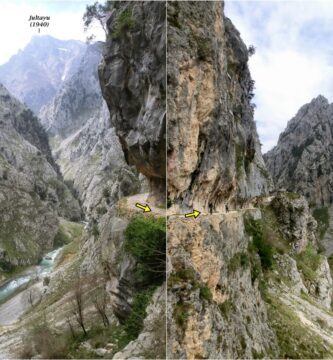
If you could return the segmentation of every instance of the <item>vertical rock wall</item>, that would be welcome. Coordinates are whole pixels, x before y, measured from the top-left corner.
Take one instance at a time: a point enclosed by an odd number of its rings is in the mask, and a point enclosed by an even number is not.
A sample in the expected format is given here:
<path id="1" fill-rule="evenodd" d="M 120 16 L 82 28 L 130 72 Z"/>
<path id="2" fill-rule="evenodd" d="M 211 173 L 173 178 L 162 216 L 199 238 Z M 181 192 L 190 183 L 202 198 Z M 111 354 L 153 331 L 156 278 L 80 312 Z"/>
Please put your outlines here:
<path id="1" fill-rule="evenodd" d="M 244 213 L 238 209 L 246 206 L 253 197 L 265 195 L 270 187 L 270 180 L 264 164 L 253 118 L 253 107 L 251 103 L 253 84 L 248 68 L 248 50 L 230 20 L 224 17 L 223 2 L 168 2 L 168 194 L 171 214 L 194 208 L 205 213 L 213 211 L 214 215 L 201 215 L 196 220 L 172 215 L 168 218 L 168 252 L 170 260 L 168 283 L 168 358 L 250 358 L 260 354 L 274 354 L 276 343 L 275 336 L 268 324 L 266 308 L 258 288 L 257 267 L 258 258 L 249 252 L 251 240 L 244 231 Z M 252 210 L 252 217 L 260 217 L 260 211 Z M 225 212 L 236 209 L 240 211 Z"/>
<path id="2" fill-rule="evenodd" d="M 166 48 L 165 43 L 166 35 L 165 12 L 165 2 L 138 1 L 140 2 L 116 2 L 107 23 L 109 35 L 107 39 L 102 63 L 99 72 L 103 95 L 109 107 L 111 119 L 121 143 L 127 162 L 131 165 L 135 165 L 139 171 L 147 177 L 150 183 L 150 201 L 161 204 L 165 204 L 166 152 L 166 126 L 165 109 L 166 87 L 165 70 Z"/>
<path id="3" fill-rule="evenodd" d="M 230 20 L 224 17 L 222 2 L 189 2 L 168 2 L 168 184 L 168 195 L 171 203 L 184 209 L 193 207 L 203 210 L 213 209 L 215 211 L 223 210 L 227 203 L 229 208 L 238 206 L 250 198 L 267 192 L 270 182 L 262 157 L 253 117 L 253 109 L 250 101 L 252 96 L 253 84 L 247 65 L 248 51 Z"/>

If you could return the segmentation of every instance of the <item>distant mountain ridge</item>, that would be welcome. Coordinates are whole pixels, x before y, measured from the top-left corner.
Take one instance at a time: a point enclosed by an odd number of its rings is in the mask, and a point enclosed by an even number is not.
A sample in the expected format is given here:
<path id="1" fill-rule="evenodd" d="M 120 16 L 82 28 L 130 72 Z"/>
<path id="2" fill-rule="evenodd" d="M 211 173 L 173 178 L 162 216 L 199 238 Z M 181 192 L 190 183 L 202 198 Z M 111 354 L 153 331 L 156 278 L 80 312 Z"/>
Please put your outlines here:
<path id="1" fill-rule="evenodd" d="M 329 104 L 328 100 L 324 96 L 320 95 L 310 102 L 301 107 L 294 118 L 289 121 L 286 128 L 280 135 L 277 146 L 264 155 L 264 159 L 277 187 L 283 187 L 290 191 L 297 192 L 307 197 L 310 203 L 317 206 L 325 206 L 333 203 L 333 104 Z"/>
<path id="2" fill-rule="evenodd" d="M 76 71 L 86 49 L 87 45 L 81 41 L 73 40 L 62 40 L 56 39 L 48 35 L 34 36 L 25 48 L 10 58 L 8 62 L 0 66 L 0 82 L 16 97 L 25 104 L 37 114 L 42 106 L 48 102 L 56 93 L 61 86 L 63 81 L 70 77 Z"/>

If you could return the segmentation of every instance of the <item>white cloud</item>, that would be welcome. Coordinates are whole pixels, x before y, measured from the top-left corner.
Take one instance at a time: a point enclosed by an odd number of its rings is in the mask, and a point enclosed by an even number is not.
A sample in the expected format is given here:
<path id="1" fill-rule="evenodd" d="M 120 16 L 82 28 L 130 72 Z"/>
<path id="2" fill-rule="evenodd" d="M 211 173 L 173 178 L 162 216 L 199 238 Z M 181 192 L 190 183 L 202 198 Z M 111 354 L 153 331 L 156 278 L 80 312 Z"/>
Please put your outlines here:
<path id="1" fill-rule="evenodd" d="M 299 108 L 321 93 L 331 101 L 333 100 L 333 88 L 331 84 L 333 77 L 333 54 L 329 46 L 333 36 L 333 29 L 331 25 L 333 20 L 333 2 L 327 1 L 258 1 L 252 2 L 232 1 L 226 3 L 226 15 L 230 18 L 241 33 L 243 39 L 247 45 L 254 44 L 257 49 L 256 53 L 250 60 L 250 68 L 252 76 L 256 83 L 256 96 L 254 100 L 257 105 L 255 115 L 260 139 L 263 144 L 263 153 L 275 146 L 279 135 L 284 129 L 287 123 L 296 113 Z"/>
<path id="2" fill-rule="evenodd" d="M 86 5 L 95 2 L 90 0 L 74 1 L 58 1 L 60 0 L 43 1 L 1 0 L 0 25 L 0 41 L 1 45 L 0 60 L 0 65 L 7 61 L 11 56 L 17 53 L 19 49 L 23 49 L 34 35 L 38 35 L 37 29 L 30 27 L 28 19 L 32 15 L 50 16 L 50 27 L 41 29 L 40 35 L 50 35 L 56 38 L 67 40 L 72 39 L 85 41 L 87 34 L 83 30 L 83 23 L 82 18 Z M 92 30 L 100 41 L 104 39 L 103 30 L 95 25 Z"/>

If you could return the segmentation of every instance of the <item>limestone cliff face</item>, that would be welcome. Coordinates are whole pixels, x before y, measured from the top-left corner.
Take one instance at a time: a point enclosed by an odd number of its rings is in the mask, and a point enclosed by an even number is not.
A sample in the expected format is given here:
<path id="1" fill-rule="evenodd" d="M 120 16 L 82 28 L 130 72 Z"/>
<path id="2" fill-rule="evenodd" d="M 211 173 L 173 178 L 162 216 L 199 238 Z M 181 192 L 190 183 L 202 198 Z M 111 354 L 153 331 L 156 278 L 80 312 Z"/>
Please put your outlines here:
<path id="1" fill-rule="evenodd" d="M 223 16 L 223 2 L 190 2 L 168 2 L 168 193 L 170 206 L 168 221 L 168 357 L 178 359 L 219 358 L 311 358 L 331 356 L 333 351 L 331 339 L 332 331 L 320 329 L 320 321 L 330 323 L 333 319 L 327 312 L 332 298 L 332 279 L 328 270 L 327 258 L 317 253 L 316 221 L 312 218 L 306 199 L 294 193 L 280 192 L 268 194 L 272 188 L 271 181 L 263 160 L 253 118 L 252 98 L 253 84 L 247 65 L 248 51 L 230 20 Z M 187 218 L 180 214 L 193 208 L 202 212 L 197 219 Z M 283 164 L 286 160 L 278 159 Z"/>
<path id="2" fill-rule="evenodd" d="M 122 149 L 128 163 L 135 166 L 150 182 L 150 201 L 164 205 L 165 195 L 165 26 L 165 2 L 119 2 L 114 4 L 107 24 L 109 32 L 100 69 L 100 80 L 103 94 L 108 106 L 112 129 L 112 139 L 117 136 L 122 148 L 113 146 L 119 157 L 123 156 Z M 145 289 L 136 276 L 137 262 L 126 250 L 124 233 L 129 223 L 138 213 L 132 202 L 127 203 L 128 199 L 123 197 L 140 191 L 130 186 L 125 177 L 119 180 L 119 188 L 123 191 L 118 202 L 109 204 L 108 212 L 89 224 L 90 230 L 95 229 L 86 240 L 81 251 L 84 258 L 81 267 L 82 272 L 94 272 L 98 268 L 104 271 L 107 278 L 107 288 L 112 309 L 119 321 L 124 324 L 131 314 L 133 304 L 137 295 Z M 158 284 L 147 308 L 142 330 L 137 339 L 129 343 L 115 358 L 165 358 L 165 284 Z M 117 155 L 113 154 L 103 162 L 113 168 Z M 129 167 L 121 160 L 115 165 L 125 173 Z M 159 216 L 153 212 L 150 216 Z M 110 184 L 114 180 L 110 178 Z"/>
<path id="3" fill-rule="evenodd" d="M 111 123 L 115 126 L 116 132 L 119 137 L 127 162 L 131 165 L 135 165 L 137 169 L 149 179 L 151 190 L 150 200 L 163 204 L 165 199 L 166 153 L 165 154 L 166 142 L 165 100 L 166 95 L 165 62 L 166 51 L 165 40 L 166 36 L 165 15 L 165 2 L 128 2 L 124 1 L 116 3 L 107 22 L 109 34 L 106 43 L 104 54 L 99 73 L 103 95 L 108 105 L 111 117 Z"/>
<path id="4" fill-rule="evenodd" d="M 36 263 L 43 252 L 52 248 L 54 238 L 58 229 L 58 215 L 78 220 L 81 214 L 78 204 L 64 184 L 52 157 L 45 132 L 32 112 L 11 96 L 1 84 L 0 89 L 0 225 L 0 265 L 2 270 L 7 270 L 16 265 L 24 265 Z"/>
<path id="5" fill-rule="evenodd" d="M 104 51 L 102 63 L 99 72 L 102 91 L 110 113 L 105 119 L 112 128 L 108 130 L 110 138 L 107 143 L 104 139 L 106 131 L 101 135 L 101 149 L 109 151 L 109 156 L 104 158 L 103 165 L 116 169 L 115 175 L 124 174 L 122 178 L 118 177 L 119 201 L 110 203 L 106 213 L 90 219 L 89 233 L 81 250 L 83 261 L 81 267 L 82 272 L 93 272 L 100 268 L 107 276 L 107 287 L 113 312 L 122 324 L 130 317 L 135 297 L 146 288 L 135 275 L 138 264 L 134 257 L 126 250 L 124 233 L 129 223 L 138 213 L 133 203 L 127 203 L 128 199 L 123 196 L 137 194 L 140 190 L 131 184 L 130 167 L 124 163 L 122 156 L 124 155 L 129 165 L 135 165 L 139 172 L 146 176 L 150 183 L 150 201 L 164 205 L 165 195 L 165 41 L 165 2 L 119 2 L 113 4 L 110 17 L 107 22 L 109 34 Z M 129 343 L 120 353 L 116 354 L 116 358 L 146 357 L 157 358 L 165 358 L 165 284 L 158 284 L 147 308 L 142 330 L 137 339 Z M 110 188 L 115 188 L 116 177 L 110 175 L 103 178 L 109 182 Z M 115 144 L 110 146 L 111 139 Z M 81 131 L 80 138 L 85 133 Z M 159 216 L 154 213 L 150 216 Z"/>
<path id="6" fill-rule="evenodd" d="M 254 275 L 254 268 L 257 258 L 250 259 L 248 249 L 250 241 L 244 230 L 244 215 L 241 211 L 232 213 L 203 216 L 195 220 L 171 218 L 168 223 L 168 245 L 171 262 L 170 275 L 168 281 L 168 353 L 170 358 L 192 359 L 199 358 L 251 358 L 257 354 L 273 353 L 276 346 L 275 336 L 268 324 L 266 309 L 258 287 L 258 279 Z M 260 211 L 254 209 L 250 214 L 255 217 L 260 216 Z"/>
<path id="7" fill-rule="evenodd" d="M 306 199 L 302 196 L 300 196 L 295 194 L 279 192 L 274 198 L 271 203 L 271 206 L 279 222 L 279 229 L 284 236 L 290 243 L 293 250 L 297 253 L 303 252 L 309 243 L 317 247 L 317 241 L 315 233 L 317 228 L 317 223 L 311 214 Z"/>
<path id="8" fill-rule="evenodd" d="M 328 103 L 327 99 L 322 96 L 318 96 L 299 110 L 295 117 L 290 120 L 284 132 L 280 135 L 277 146 L 272 149 L 264 156 L 269 170 L 274 180 L 276 186 L 282 188 L 302 194 L 314 205 L 321 207 L 331 204 L 333 200 L 333 173 L 332 169 L 333 149 L 333 139 L 332 135 L 333 127 L 333 105 Z"/>
<path id="9" fill-rule="evenodd" d="M 168 194 L 172 206 L 169 213 L 193 209 L 220 214 L 204 215 L 192 220 L 170 215 L 168 222 L 168 252 L 170 260 L 168 283 L 168 352 L 169 358 L 250 358 L 259 354 L 273 354 L 277 347 L 275 335 L 268 323 L 266 307 L 258 287 L 258 277 L 256 271 L 257 257 L 249 252 L 251 239 L 244 231 L 244 213 L 240 211 L 225 213 L 226 209 L 239 209 L 254 197 L 266 195 L 270 187 L 270 182 L 262 157 L 253 117 L 253 110 L 250 101 L 253 84 L 247 65 L 248 51 L 230 20 L 223 16 L 223 2 L 173 2 L 168 4 Z M 261 217 L 260 211 L 254 210 L 250 212 L 256 219 Z"/>
<path id="10" fill-rule="evenodd" d="M 247 199 L 268 192 L 270 182 L 262 157 L 253 117 L 253 109 L 250 102 L 254 85 L 247 66 L 248 52 L 237 31 L 229 19 L 223 16 L 223 4 L 219 2 L 171 2 L 168 6 L 168 158 L 168 196 L 173 204 L 182 208 L 195 208 L 199 210 L 222 210 L 227 203 L 230 208 L 240 204 Z"/>
<path id="11" fill-rule="evenodd" d="M 96 108 L 94 116 L 90 117 L 84 125 L 73 135 L 65 139 L 60 144 L 54 151 L 54 156 L 58 163 L 65 179 L 71 182 L 79 197 L 82 203 L 82 206 L 87 215 L 104 210 L 123 197 L 140 192 L 144 183 L 140 180 L 136 171 L 126 164 L 120 143 L 113 127 L 110 126 L 109 119 L 109 113 L 105 103 L 100 108 Z"/>

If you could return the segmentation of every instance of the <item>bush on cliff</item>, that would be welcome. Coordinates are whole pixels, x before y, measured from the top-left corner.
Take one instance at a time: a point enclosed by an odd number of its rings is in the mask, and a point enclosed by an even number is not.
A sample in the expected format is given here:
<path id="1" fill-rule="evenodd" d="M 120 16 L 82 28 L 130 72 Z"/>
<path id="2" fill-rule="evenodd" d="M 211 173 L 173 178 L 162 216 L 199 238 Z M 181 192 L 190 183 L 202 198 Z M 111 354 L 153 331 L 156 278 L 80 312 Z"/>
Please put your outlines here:
<path id="1" fill-rule="evenodd" d="M 160 218 L 146 217 L 141 215 L 133 218 L 128 225 L 125 231 L 125 250 L 135 258 L 137 262 L 136 276 L 139 283 L 144 286 L 148 284 L 153 284 L 157 285 L 162 283 L 165 279 L 166 255 L 166 222 L 165 218 L 159 217 Z"/>
<path id="2" fill-rule="evenodd" d="M 329 218 L 328 207 L 324 207 L 320 208 L 317 208 L 313 210 L 313 216 L 316 220 L 318 224 L 318 230 L 320 238 L 321 239 L 323 239 L 327 230 L 329 226 Z"/>
<path id="3" fill-rule="evenodd" d="M 272 246 L 268 243 L 263 235 L 262 227 L 260 220 L 255 220 L 252 218 L 247 218 L 245 222 L 245 229 L 247 234 L 252 236 L 253 244 L 256 249 L 261 261 L 261 265 L 264 270 L 267 270 L 271 268 L 273 264 L 273 251 Z"/>

